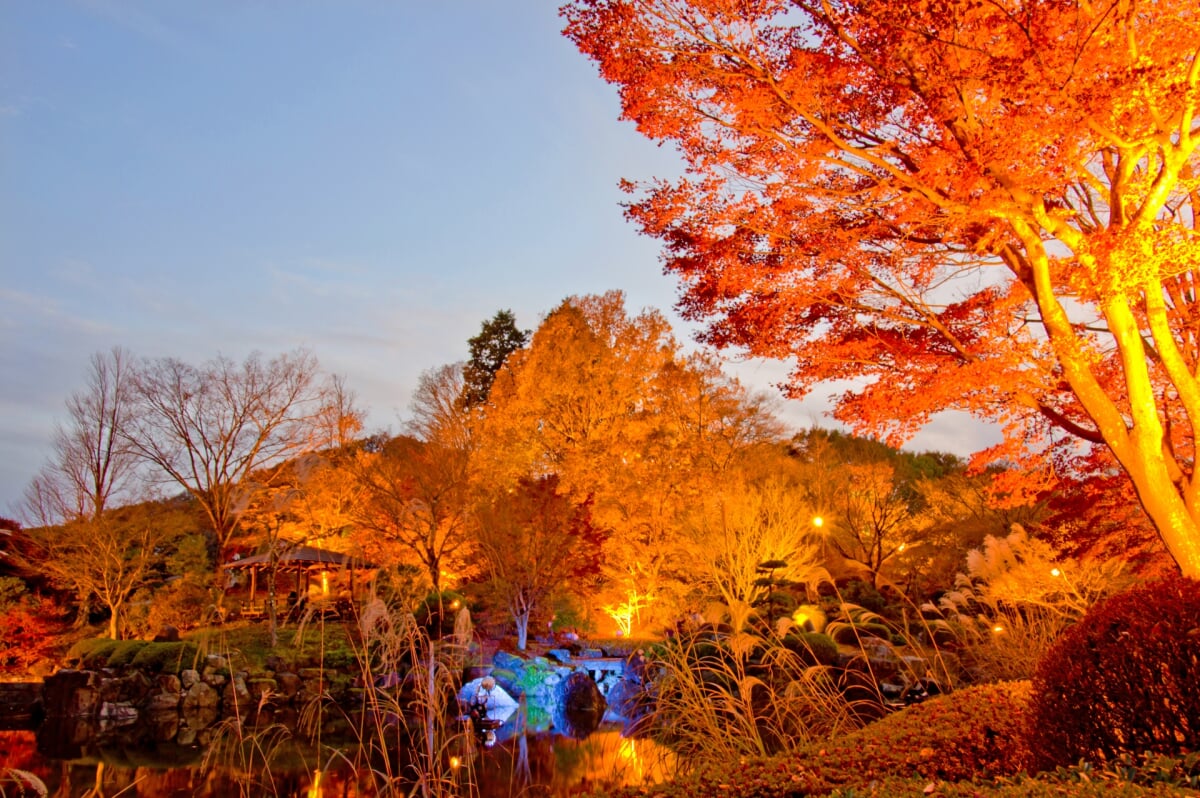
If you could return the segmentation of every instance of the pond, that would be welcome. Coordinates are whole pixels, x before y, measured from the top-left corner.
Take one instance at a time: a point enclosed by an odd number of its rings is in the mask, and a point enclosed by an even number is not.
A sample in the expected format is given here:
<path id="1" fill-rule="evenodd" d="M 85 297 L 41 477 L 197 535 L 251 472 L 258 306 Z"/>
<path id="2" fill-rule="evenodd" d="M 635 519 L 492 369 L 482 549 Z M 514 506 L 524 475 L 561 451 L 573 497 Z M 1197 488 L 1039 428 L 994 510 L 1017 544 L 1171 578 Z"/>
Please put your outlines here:
<path id="1" fill-rule="evenodd" d="M 88 732 L 65 723 L 52 728 L 0 731 L 0 769 L 13 768 L 34 773 L 54 796 L 151 796 L 155 798 L 271 795 L 283 798 L 353 798 L 379 795 L 389 773 L 399 773 L 403 767 L 361 755 L 356 742 L 329 738 L 318 745 L 301 739 L 280 725 L 232 737 L 229 728 L 220 730 L 207 745 L 151 742 L 136 728 Z M 493 798 L 524 796 L 567 796 L 594 789 L 638 784 L 670 777 L 674 760 L 670 752 L 649 739 L 627 737 L 620 723 L 605 723 L 581 740 L 547 730 L 524 730 L 523 711 L 500 732 L 494 746 L 471 745 L 444 748 L 456 794 Z M 18 795 L 11 784 L 0 783 L 0 795 Z M 411 778 L 395 794 L 406 795 L 413 786 Z"/>

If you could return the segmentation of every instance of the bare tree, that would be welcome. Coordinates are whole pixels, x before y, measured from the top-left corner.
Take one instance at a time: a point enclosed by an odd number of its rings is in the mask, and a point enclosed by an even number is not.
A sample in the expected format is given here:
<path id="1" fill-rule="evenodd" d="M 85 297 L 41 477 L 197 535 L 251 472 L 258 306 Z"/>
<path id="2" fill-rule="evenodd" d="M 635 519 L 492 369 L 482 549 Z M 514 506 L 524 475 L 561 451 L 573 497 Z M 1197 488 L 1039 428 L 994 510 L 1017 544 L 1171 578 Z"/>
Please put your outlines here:
<path id="1" fill-rule="evenodd" d="M 130 595 L 152 578 L 155 564 L 161 559 L 156 550 L 169 536 L 158 519 L 147 518 L 145 511 L 112 511 L 113 500 L 127 494 L 138 463 L 124 436 L 133 407 L 132 360 L 128 352 L 116 347 L 108 353 L 93 354 L 86 388 L 72 394 L 66 402 L 67 420 L 56 427 L 51 458 L 26 489 L 23 509 L 30 522 L 28 550 L 19 557 L 19 567 L 45 575 L 60 587 L 75 591 L 84 612 L 94 598 L 110 612 L 109 631 L 115 639 L 121 632 L 121 612 Z"/>
<path id="2" fill-rule="evenodd" d="M 120 347 L 92 355 L 87 387 L 70 395 L 66 403 L 68 420 L 55 426 L 52 456 L 25 491 L 24 509 L 31 521 L 44 525 L 99 519 L 113 498 L 129 487 L 138 462 L 123 436 L 132 407 L 132 356 Z"/>
<path id="3" fill-rule="evenodd" d="M 316 358 L 302 349 L 265 361 L 259 353 L 252 354 L 240 365 L 222 356 L 196 367 L 170 357 L 146 362 L 137 370 L 135 382 L 137 408 L 127 429 L 126 440 L 130 448 L 186 491 L 204 508 L 219 547 L 218 570 L 255 486 L 271 483 L 274 471 L 288 459 L 319 444 L 320 421 L 328 416 L 330 388 L 319 381 Z"/>

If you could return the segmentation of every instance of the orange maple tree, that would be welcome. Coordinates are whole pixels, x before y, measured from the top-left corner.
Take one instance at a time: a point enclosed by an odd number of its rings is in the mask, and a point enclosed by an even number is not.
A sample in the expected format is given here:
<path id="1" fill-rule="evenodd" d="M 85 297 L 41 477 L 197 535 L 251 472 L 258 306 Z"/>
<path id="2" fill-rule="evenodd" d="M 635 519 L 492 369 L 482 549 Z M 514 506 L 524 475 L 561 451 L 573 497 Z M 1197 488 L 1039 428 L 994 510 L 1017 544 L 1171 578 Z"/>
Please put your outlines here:
<path id="1" fill-rule="evenodd" d="M 958 409 L 1002 424 L 1008 446 L 989 453 L 1014 458 L 1051 440 L 1104 450 L 1127 473 L 1147 514 L 1182 571 L 1200 577 L 1200 475 L 1194 467 L 1196 427 L 1200 422 L 1200 306 L 1197 295 L 1199 170 L 1200 16 L 1192 0 L 1047 2 L 934 0 L 577 0 L 563 8 L 567 34 L 619 89 L 624 115 L 650 138 L 675 144 L 687 165 L 682 179 L 653 183 L 629 205 L 628 215 L 665 243 L 665 267 L 682 281 L 684 314 L 708 321 L 707 341 L 793 362 L 788 391 L 796 397 L 829 380 L 854 381 L 837 399 L 836 417 L 899 443 L 940 410 Z"/>

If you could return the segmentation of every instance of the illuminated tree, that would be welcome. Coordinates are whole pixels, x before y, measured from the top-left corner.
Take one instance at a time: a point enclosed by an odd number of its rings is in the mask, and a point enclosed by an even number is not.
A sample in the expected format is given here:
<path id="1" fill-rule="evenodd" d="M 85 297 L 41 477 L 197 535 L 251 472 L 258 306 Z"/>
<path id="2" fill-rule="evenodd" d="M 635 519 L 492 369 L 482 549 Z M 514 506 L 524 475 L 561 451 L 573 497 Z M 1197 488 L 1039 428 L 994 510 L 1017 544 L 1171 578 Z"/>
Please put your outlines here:
<path id="1" fill-rule="evenodd" d="M 553 474 L 576 500 L 590 499 L 597 524 L 612 531 L 606 544 L 605 573 L 613 607 L 646 606 L 660 601 L 691 579 L 687 563 L 675 555 L 684 542 L 682 513 L 733 469 L 747 449 L 778 434 L 777 426 L 764 404 L 723 374 L 712 359 L 701 355 L 683 356 L 662 314 L 648 310 L 630 317 L 620 291 L 570 298 L 545 317 L 527 348 L 512 354 L 493 386 L 487 411 L 479 426 L 475 474 L 480 481 L 506 483 Z"/>
<path id="2" fill-rule="evenodd" d="M 792 361 L 789 394 L 799 397 L 824 380 L 850 380 L 837 402 L 838 419 L 902 441 L 940 410 L 956 409 L 1002 424 L 1009 445 L 990 454 L 1017 458 L 1032 441 L 1102 446 L 1128 475 L 1168 550 L 1186 574 L 1200 577 L 1200 472 L 1195 467 L 1196 426 L 1200 424 L 1200 294 L 1196 289 L 1200 73 L 1200 21 L 1190 0 L 1148 3 L 916 3 L 899 0 L 804 0 L 731 3 L 724 0 L 578 0 L 566 6 L 567 33 L 620 89 L 624 115 L 649 137 L 677 145 L 687 164 L 685 178 L 656 184 L 628 210 L 647 232 L 666 242 L 666 267 L 684 283 L 683 310 L 692 319 L 709 319 L 708 341 Z"/>
<path id="3" fill-rule="evenodd" d="M 598 575 L 604 532 L 593 524 L 588 501 L 578 503 L 559 490 L 558 477 L 550 475 L 542 478 L 523 478 L 510 490 L 497 490 L 483 499 L 477 509 L 475 523 L 479 552 L 489 583 L 514 618 L 517 632 L 517 648 L 526 649 L 530 619 L 543 609 L 554 590 L 569 582 Z"/>
<path id="4" fill-rule="evenodd" d="M 414 560 L 427 574 L 432 588 L 440 594 L 446 571 L 464 577 L 469 567 L 471 546 L 467 524 L 470 511 L 470 462 L 472 442 L 466 410 L 459 401 L 464 386 L 461 365 L 449 365 L 423 373 L 412 403 L 413 418 L 407 427 L 414 436 L 400 436 L 386 443 L 379 452 L 366 452 L 361 456 L 357 474 L 363 492 L 355 515 L 359 538 L 368 556 L 381 561 Z"/>
<path id="5" fill-rule="evenodd" d="M 118 640 L 125 632 L 124 612 L 131 596 L 140 588 L 159 582 L 164 577 L 161 568 L 170 545 L 192 527 L 191 513 L 166 509 L 148 502 L 109 510 L 100 518 L 77 518 L 58 524 L 27 529 L 24 550 L 18 561 L 23 571 L 44 576 L 61 589 L 72 591 L 81 598 L 81 619 L 85 617 L 89 601 L 94 598 L 109 613 L 108 636 Z"/>
<path id="6" fill-rule="evenodd" d="M 779 563 L 772 568 L 771 581 L 778 584 L 788 582 L 814 585 L 828 576 L 820 562 L 820 551 L 812 533 L 812 510 L 799 486 L 774 477 L 761 484 L 734 483 L 718 493 L 705 497 L 693 522 L 695 526 L 688 557 L 694 575 L 727 606 L 757 604 L 774 587 L 763 583 L 762 563 Z"/>

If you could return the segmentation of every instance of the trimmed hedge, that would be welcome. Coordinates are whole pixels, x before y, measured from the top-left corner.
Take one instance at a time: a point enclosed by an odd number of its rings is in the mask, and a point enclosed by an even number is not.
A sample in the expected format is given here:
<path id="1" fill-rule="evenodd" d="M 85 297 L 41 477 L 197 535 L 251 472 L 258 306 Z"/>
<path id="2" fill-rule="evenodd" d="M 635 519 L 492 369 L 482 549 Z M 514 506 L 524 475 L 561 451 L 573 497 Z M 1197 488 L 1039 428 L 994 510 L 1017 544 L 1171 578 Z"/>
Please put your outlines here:
<path id="1" fill-rule="evenodd" d="M 131 661 L 132 667 L 155 673 L 176 674 L 183 670 L 195 667 L 199 659 L 197 646 L 193 642 L 181 641 L 179 642 L 169 642 L 149 643 L 138 651 Z"/>
<path id="2" fill-rule="evenodd" d="M 138 653 L 145 647 L 151 644 L 147 641 L 141 640 L 127 640 L 119 642 L 110 655 L 107 662 L 108 667 L 113 668 L 117 668 L 127 666 L 131 664 Z"/>
<path id="3" fill-rule="evenodd" d="M 612 793 L 618 796 L 662 796 L 720 795 L 729 798 L 775 798 L 825 795 L 840 789 L 843 795 L 882 795 L 903 794 L 867 789 L 887 778 L 908 784 L 920 779 L 921 786 L 1017 775 L 1028 757 L 1024 741 L 1024 715 L 1030 692 L 1029 682 L 1009 682 L 972 687 L 932 699 L 891 714 L 851 734 L 808 746 L 798 754 L 736 762 L 715 762 L 701 765 L 691 775 L 669 783 L 629 788 Z M 969 791 L 942 795 L 975 795 Z"/>
<path id="4" fill-rule="evenodd" d="M 1030 741 L 1037 754 L 1034 764 L 1044 770 L 1083 760 L 1101 763 L 1126 755 L 1149 753 L 1173 755 L 1200 750 L 1200 604 L 1200 581 L 1177 576 L 1143 584 L 1099 603 L 1055 642 L 1039 663 L 1033 681 L 1034 693 L 1030 709 Z"/>
<path id="5" fill-rule="evenodd" d="M 838 646 L 834 639 L 824 633 L 808 632 L 791 632 L 784 637 L 783 642 L 784 647 L 801 657 L 806 664 L 832 665 L 836 662 L 838 654 Z"/>

